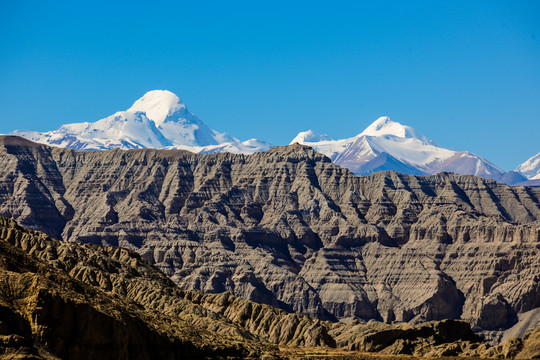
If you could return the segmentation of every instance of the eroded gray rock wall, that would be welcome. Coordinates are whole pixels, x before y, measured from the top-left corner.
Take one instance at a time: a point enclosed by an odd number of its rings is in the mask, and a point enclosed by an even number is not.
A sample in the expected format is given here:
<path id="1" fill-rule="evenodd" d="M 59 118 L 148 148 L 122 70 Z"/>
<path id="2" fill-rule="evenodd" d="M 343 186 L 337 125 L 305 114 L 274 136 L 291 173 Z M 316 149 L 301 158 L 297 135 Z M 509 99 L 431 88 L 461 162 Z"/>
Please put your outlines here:
<path id="1" fill-rule="evenodd" d="M 182 151 L 146 150 L 83 152 L 40 146 L 16 138 L 2 137 L 0 146 L 0 215 L 13 217 L 24 226 L 41 230 L 64 240 L 122 246 L 136 251 L 155 264 L 183 288 L 215 292 L 228 291 L 239 297 L 326 319 L 358 318 L 391 321 L 419 321 L 455 318 L 469 319 L 479 328 L 490 330 L 510 327 L 517 319 L 517 314 L 540 306 L 540 193 L 530 188 L 506 186 L 487 179 L 443 173 L 435 176 L 409 176 L 388 171 L 360 177 L 331 163 L 328 158 L 300 145 L 281 147 L 249 156 L 226 154 L 198 155 Z"/>

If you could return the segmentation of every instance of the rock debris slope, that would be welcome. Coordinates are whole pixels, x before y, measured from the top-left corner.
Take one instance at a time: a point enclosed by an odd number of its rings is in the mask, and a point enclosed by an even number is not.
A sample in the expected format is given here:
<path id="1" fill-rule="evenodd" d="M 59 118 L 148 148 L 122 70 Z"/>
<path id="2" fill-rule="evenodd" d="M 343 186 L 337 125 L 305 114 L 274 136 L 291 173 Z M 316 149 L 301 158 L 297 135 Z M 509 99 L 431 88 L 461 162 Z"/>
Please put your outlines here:
<path id="1" fill-rule="evenodd" d="M 39 145 L 17 137 L 5 136 L 0 141 L 0 215 L 16 218 L 21 224 L 64 240 L 120 246 L 134 250 L 153 263 L 182 288 L 217 293 L 227 291 L 239 297 L 324 319 L 369 319 L 417 322 L 449 318 L 470 320 L 477 330 L 496 332 L 516 324 L 519 314 L 540 307 L 540 192 L 524 187 L 513 188 L 488 179 L 444 173 L 432 176 L 410 176 L 387 171 L 361 177 L 330 162 L 324 155 L 297 144 L 251 155 L 216 154 L 200 155 L 184 151 L 146 150 L 82 152 Z"/>

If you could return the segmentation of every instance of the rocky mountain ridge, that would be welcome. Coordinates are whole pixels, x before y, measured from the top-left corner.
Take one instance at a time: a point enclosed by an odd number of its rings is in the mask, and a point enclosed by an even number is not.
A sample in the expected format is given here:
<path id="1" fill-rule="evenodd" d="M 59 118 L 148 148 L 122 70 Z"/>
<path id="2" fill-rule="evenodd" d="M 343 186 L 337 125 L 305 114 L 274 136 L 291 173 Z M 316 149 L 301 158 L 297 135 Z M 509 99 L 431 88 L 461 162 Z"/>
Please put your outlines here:
<path id="1" fill-rule="evenodd" d="M 32 256 L 44 261 L 74 279 L 112 295 L 129 300 L 161 315 L 180 321 L 181 325 L 194 331 L 200 331 L 220 348 L 225 349 L 227 341 L 231 344 L 251 341 L 247 348 L 264 349 L 264 344 L 275 344 L 297 346 L 335 346 L 335 341 L 329 336 L 326 328 L 320 321 L 296 314 L 290 314 L 266 305 L 261 305 L 236 298 L 229 293 L 215 294 L 206 294 L 196 290 L 181 290 L 166 276 L 135 253 L 118 247 L 104 247 L 73 242 L 61 242 L 53 239 L 42 233 L 25 229 L 19 226 L 12 219 L 0 218 L 0 239 Z M 211 337 L 221 337 L 225 341 L 218 341 Z M 200 348 L 204 344 L 195 344 Z M 263 346 L 255 345 L 262 342 Z M 292 334 L 290 328 L 295 330 Z"/>
<path id="2" fill-rule="evenodd" d="M 28 231 L 17 226 L 12 220 L 0 217 L 0 359 L 119 359 L 123 358 L 152 359 L 158 358 L 167 359 L 183 358 L 200 359 L 227 357 L 234 359 L 255 359 L 265 351 L 272 351 L 273 347 L 269 345 L 202 328 L 169 314 L 144 306 L 121 293 L 116 283 L 109 283 L 108 287 L 102 282 L 110 278 L 102 277 L 107 271 L 99 272 L 96 267 L 114 264 L 115 256 L 124 269 L 132 274 L 149 269 L 143 265 L 137 266 L 137 257 L 130 256 L 125 250 L 116 249 L 104 254 L 90 248 L 81 244 L 67 244 L 63 248 L 43 234 Z M 86 260 L 85 264 L 74 265 L 78 270 L 70 273 L 67 269 L 80 260 Z M 84 259 L 76 256 L 85 254 L 91 257 Z M 47 260 L 39 259 L 27 252 L 35 254 Z M 178 306 L 189 308 L 189 303 Z M 100 281 L 102 286 L 94 284 Z"/>
<path id="3" fill-rule="evenodd" d="M 82 152 L 39 145 L 17 137 L 1 137 L 0 145 L 0 215 L 14 217 L 24 225 L 64 240 L 126 247 L 135 251 L 154 264 L 182 288 L 217 293 L 226 291 L 241 298 L 324 319 L 352 319 L 418 322 L 450 318 L 471 321 L 477 331 L 491 331 L 493 337 L 518 322 L 518 315 L 540 307 L 540 240 L 540 193 L 534 189 L 523 187 L 514 188 L 487 179 L 443 173 L 435 176 L 410 176 L 387 171 L 361 177 L 330 162 L 327 157 L 301 145 L 274 148 L 266 152 L 252 155 L 217 154 L 199 155 L 183 151 L 145 150 Z"/>

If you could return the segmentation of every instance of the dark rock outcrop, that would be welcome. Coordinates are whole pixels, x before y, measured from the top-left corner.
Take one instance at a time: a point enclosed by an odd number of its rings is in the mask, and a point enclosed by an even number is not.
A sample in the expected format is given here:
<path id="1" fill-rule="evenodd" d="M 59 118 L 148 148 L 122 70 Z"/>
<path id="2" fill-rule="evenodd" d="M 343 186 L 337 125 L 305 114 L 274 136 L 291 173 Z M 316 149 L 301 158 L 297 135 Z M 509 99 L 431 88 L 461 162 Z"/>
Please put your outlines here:
<path id="1" fill-rule="evenodd" d="M 341 324 L 336 324 L 331 334 L 335 335 L 338 346 L 349 350 L 365 352 L 376 352 L 384 354 L 426 356 L 432 357 L 447 356 L 455 356 L 470 351 L 477 353 L 484 351 L 488 346 L 482 343 L 482 339 L 473 333 L 468 323 L 452 320 L 446 320 L 438 322 L 431 322 L 414 325 L 407 324 L 391 325 L 379 323 Z"/>

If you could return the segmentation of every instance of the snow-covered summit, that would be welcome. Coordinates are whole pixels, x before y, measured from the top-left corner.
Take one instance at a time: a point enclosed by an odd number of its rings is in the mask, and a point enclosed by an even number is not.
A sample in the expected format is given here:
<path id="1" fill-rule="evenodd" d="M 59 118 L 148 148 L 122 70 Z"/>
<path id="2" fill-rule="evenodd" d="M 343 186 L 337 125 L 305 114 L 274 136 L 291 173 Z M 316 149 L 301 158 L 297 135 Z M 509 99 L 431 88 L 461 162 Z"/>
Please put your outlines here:
<path id="1" fill-rule="evenodd" d="M 156 126 L 160 126 L 169 116 L 181 111 L 186 110 L 186 106 L 177 95 L 167 90 L 154 90 L 148 92 L 134 103 L 127 111 L 134 112 L 141 111 L 139 112 L 144 112 L 149 119 L 153 120 Z"/>
<path id="2" fill-rule="evenodd" d="M 314 149 L 326 155 L 335 163 L 345 167 L 358 174 L 368 174 L 383 170 L 393 170 L 415 175 L 432 174 L 443 171 L 449 171 L 498 179 L 503 175 L 504 171 L 477 155 L 467 152 L 458 152 L 440 147 L 432 140 L 426 137 L 414 128 L 392 121 L 387 115 L 377 119 L 358 135 L 351 138 L 336 140 L 321 139 L 309 132 L 301 133 L 292 141 L 311 146 Z"/>
<path id="3" fill-rule="evenodd" d="M 387 116 L 380 117 L 365 129 L 359 136 L 365 135 L 366 136 L 377 136 L 390 135 L 395 136 L 401 138 L 410 138 L 417 139 L 428 144 L 435 145 L 437 144 L 426 137 L 415 129 L 409 126 L 403 125 L 397 122 L 393 121 Z"/>
<path id="4" fill-rule="evenodd" d="M 332 141 L 332 138 L 325 134 L 321 135 L 310 129 L 310 130 L 302 132 L 301 132 L 289 143 L 292 144 L 296 143 L 303 144 L 309 142 L 331 141 Z"/>
<path id="5" fill-rule="evenodd" d="M 210 128 L 194 115 L 188 111 L 186 106 L 176 94 L 166 90 L 154 90 L 148 92 L 141 98 L 136 101 L 127 112 L 144 112 L 148 118 L 154 122 L 156 126 L 167 140 L 174 146 L 193 147 L 199 147 L 219 145 L 225 143 L 236 143 L 238 140 L 226 133 L 220 133 Z"/>
<path id="6" fill-rule="evenodd" d="M 515 171 L 522 173 L 527 179 L 531 180 L 535 180 L 540 179 L 540 152 L 517 167 Z"/>
<path id="7" fill-rule="evenodd" d="M 189 111 L 186 106 L 176 94 L 166 90 L 154 90 L 148 92 L 134 103 L 128 110 L 118 112 L 108 117 L 95 122 L 67 124 L 54 131 L 42 133 L 30 131 L 18 130 L 11 133 L 38 142 L 56 146 L 72 148 L 78 150 L 97 150 L 117 148 L 125 149 L 136 148 L 180 148 L 196 152 L 216 152 L 220 150 L 238 153 L 250 153 L 267 150 L 272 146 L 265 142 L 253 139 L 244 143 L 226 133 L 221 133 L 210 128 Z"/>

